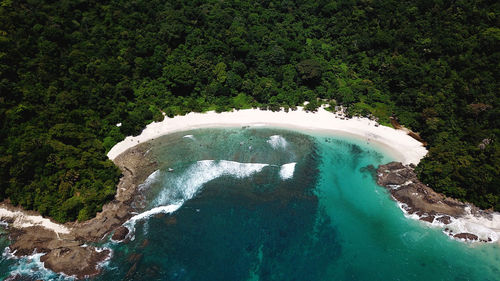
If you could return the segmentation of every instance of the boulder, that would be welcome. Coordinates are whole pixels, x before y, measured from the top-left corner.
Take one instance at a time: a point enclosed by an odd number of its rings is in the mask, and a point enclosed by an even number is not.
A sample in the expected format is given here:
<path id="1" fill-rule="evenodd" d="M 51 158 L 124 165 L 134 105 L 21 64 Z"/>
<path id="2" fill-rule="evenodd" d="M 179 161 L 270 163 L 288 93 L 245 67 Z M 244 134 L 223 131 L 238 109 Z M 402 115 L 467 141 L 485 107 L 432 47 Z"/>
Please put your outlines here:
<path id="1" fill-rule="evenodd" d="M 436 220 L 446 225 L 451 223 L 451 220 L 450 216 L 443 216 L 436 219 Z"/>
<path id="2" fill-rule="evenodd" d="M 434 221 L 434 216 L 432 215 L 428 216 L 426 216 L 418 218 L 422 221 L 425 221 L 431 223 Z"/>
<path id="3" fill-rule="evenodd" d="M 454 238 L 461 239 L 469 240 L 473 241 L 478 240 L 478 236 L 470 233 L 458 233 L 460 234 L 456 234 L 455 233 Z"/>
<path id="4" fill-rule="evenodd" d="M 120 241 L 124 240 L 129 232 L 129 231 L 126 227 L 122 226 L 115 230 L 115 231 L 112 237 L 112 239 L 116 241 Z"/>
<path id="5" fill-rule="evenodd" d="M 68 275 L 73 275 L 80 279 L 86 278 L 98 274 L 101 270 L 95 265 L 107 258 L 109 254 L 109 250 L 98 251 L 93 247 L 69 246 L 71 247 L 64 247 L 53 250 L 40 258 L 46 267 L 56 272 L 63 272 Z"/>

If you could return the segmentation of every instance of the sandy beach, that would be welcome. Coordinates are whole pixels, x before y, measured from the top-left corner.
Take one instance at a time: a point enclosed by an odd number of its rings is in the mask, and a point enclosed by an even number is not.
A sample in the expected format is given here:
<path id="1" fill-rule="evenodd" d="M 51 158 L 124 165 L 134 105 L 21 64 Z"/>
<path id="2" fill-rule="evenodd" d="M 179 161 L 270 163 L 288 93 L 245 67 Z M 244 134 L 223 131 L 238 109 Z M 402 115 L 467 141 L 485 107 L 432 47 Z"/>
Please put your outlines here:
<path id="1" fill-rule="evenodd" d="M 190 113 L 184 116 L 177 116 L 173 118 L 166 118 L 162 121 L 149 124 L 140 135 L 134 137 L 130 136 L 113 147 L 107 154 L 111 160 L 130 148 L 140 143 L 146 142 L 166 134 L 193 129 L 204 128 L 250 126 L 265 126 L 316 131 L 323 131 L 360 138 L 380 147 L 392 155 L 396 160 L 405 164 L 417 164 L 427 154 L 427 150 L 421 143 L 410 136 L 403 130 L 398 130 L 384 126 L 376 126 L 376 122 L 367 118 L 356 117 L 348 119 L 319 107 L 317 112 L 307 112 L 300 106 L 297 110 L 288 112 L 282 111 L 277 112 L 251 109 L 220 113 L 213 112 L 201 113 Z"/>
<path id="2" fill-rule="evenodd" d="M 409 135 L 407 130 L 395 129 L 384 126 L 380 126 L 374 121 L 367 118 L 344 118 L 340 112 L 332 113 L 320 107 L 317 112 L 306 112 L 301 106 L 295 111 L 282 111 L 276 112 L 257 109 L 250 109 L 219 113 L 214 112 L 200 113 L 190 113 L 184 116 L 177 116 L 173 118 L 166 118 L 162 121 L 149 124 L 139 136 L 130 136 L 113 147 L 108 153 L 108 158 L 113 159 L 128 149 L 137 145 L 167 134 L 201 128 L 253 126 L 257 127 L 264 126 L 295 129 L 314 132 L 320 131 L 334 134 L 354 137 L 368 142 L 391 155 L 396 162 L 400 162 L 404 165 L 417 164 L 427 153 L 426 148 L 418 141 Z M 447 228 L 447 235 L 450 231 L 455 235 L 449 235 L 454 238 L 462 239 L 454 234 L 471 233 L 479 238 L 475 241 L 497 242 L 500 235 L 500 214 L 494 213 L 484 214 L 474 207 L 477 211 L 472 214 L 469 210 L 471 205 L 459 202 L 453 199 L 449 199 L 432 191 L 433 190 L 426 186 L 426 194 L 431 192 L 440 198 L 436 204 L 425 204 L 415 207 L 412 213 L 422 213 L 424 217 L 432 215 L 450 216 L 451 221 L 445 227 L 437 220 L 430 225 Z M 416 202 L 424 202 L 422 194 L 413 191 L 408 198 Z M 455 202 L 451 207 L 442 208 L 441 203 L 447 200 Z M 399 197 L 392 196 L 399 205 L 408 203 L 401 201 Z M 409 218 L 425 221 L 420 215 L 409 216 Z M 413 173 L 413 181 L 420 183 Z M 402 208 L 403 213 L 407 213 L 406 209 Z M 465 239 L 471 241 L 476 239 Z"/>
<path id="3" fill-rule="evenodd" d="M 114 242 L 126 239 L 128 231 L 123 225 L 132 215 L 133 211 L 130 203 L 137 194 L 137 188 L 156 168 L 156 162 L 147 155 L 149 141 L 167 134 L 201 128 L 232 127 L 250 126 L 255 127 L 278 127 L 313 132 L 323 132 L 361 139 L 392 155 L 393 159 L 406 165 L 417 164 L 427 154 L 427 150 L 420 142 L 408 135 L 408 131 L 382 126 L 367 118 L 345 118 L 342 114 L 330 112 L 320 107 L 316 113 L 307 112 L 300 106 L 296 111 L 276 112 L 251 109 L 220 113 L 211 112 L 203 113 L 191 113 L 184 116 L 178 116 L 149 124 L 140 135 L 127 137 L 112 148 L 107 155 L 122 171 L 124 175 L 118 185 L 115 200 L 103 206 L 103 211 L 87 222 L 58 224 L 31 211 L 24 211 L 7 203 L 0 204 L 0 220 L 8 221 L 11 227 L 19 230 L 12 237 L 15 242 L 9 247 L 19 256 L 31 254 L 35 248 L 46 253 L 43 258 L 46 267 L 56 272 L 61 272 L 81 278 L 98 274 L 100 270 L 98 264 L 108 257 L 108 252 L 102 254 L 94 247 L 86 246 L 86 242 L 98 242 L 112 234 Z M 455 233 L 471 233 L 477 236 L 477 240 L 488 242 L 499 241 L 500 231 L 500 214 L 481 215 L 464 211 L 464 204 L 454 215 L 446 226 Z M 434 224 L 438 223 L 436 214 L 447 213 L 428 210 L 423 215 L 433 215 Z M 287 178 L 289 174 L 285 168 L 281 177 Z M 413 214 L 418 212 L 418 206 L 414 206 Z M 293 168 L 294 163 L 290 163 L 288 168 Z M 415 219 L 423 220 L 421 215 Z M 458 240 L 462 237 L 452 236 Z M 394 196 L 395 200 L 399 202 L 398 197 Z M 403 183 L 408 179 L 403 177 Z"/>
<path id="4" fill-rule="evenodd" d="M 28 227 L 39 226 L 53 231 L 58 234 L 69 234 L 70 230 L 65 226 L 54 222 L 47 218 L 43 218 L 42 216 L 38 215 L 28 215 L 25 211 L 21 209 L 17 210 L 11 210 L 6 206 L 3 203 L 0 207 L 0 219 L 5 220 L 11 219 L 14 228 L 24 228 Z"/>

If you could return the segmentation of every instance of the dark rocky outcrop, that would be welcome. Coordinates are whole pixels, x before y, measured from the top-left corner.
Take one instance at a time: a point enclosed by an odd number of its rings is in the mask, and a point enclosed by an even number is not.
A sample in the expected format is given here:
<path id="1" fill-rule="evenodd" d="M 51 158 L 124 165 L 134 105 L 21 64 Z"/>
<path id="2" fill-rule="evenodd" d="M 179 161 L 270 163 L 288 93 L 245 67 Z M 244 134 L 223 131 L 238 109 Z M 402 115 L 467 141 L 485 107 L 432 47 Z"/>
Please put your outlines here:
<path id="1" fill-rule="evenodd" d="M 386 187 L 394 198 L 398 201 L 405 204 L 405 209 L 409 214 L 418 213 L 422 217 L 427 217 L 438 214 L 444 214 L 450 216 L 459 216 L 465 213 L 464 209 L 467 205 L 455 199 L 449 198 L 441 194 L 437 193 L 427 186 L 419 181 L 412 167 L 406 166 L 398 162 L 392 162 L 385 165 L 380 165 L 377 171 L 377 183 L 382 186 Z M 429 218 L 423 220 L 431 220 Z"/>
<path id="2" fill-rule="evenodd" d="M 393 199 L 401 203 L 404 210 L 409 214 L 414 214 L 418 216 L 419 220 L 430 223 L 439 222 L 443 224 L 448 225 L 452 223 L 452 218 L 460 219 L 466 215 L 471 214 L 478 217 L 489 218 L 491 214 L 478 208 L 471 204 L 466 204 L 455 199 L 449 198 L 442 194 L 435 192 L 429 187 L 419 181 L 414 171 L 414 166 L 406 166 L 398 162 L 392 162 L 385 165 L 380 165 L 378 169 L 376 178 L 378 184 L 385 187 L 390 193 Z M 454 234 L 451 229 L 445 227 L 444 232 L 451 237 L 458 239 L 464 239 L 468 241 L 492 242 L 490 237 L 480 239 L 476 234 L 470 233 L 462 233 Z"/>
<path id="3" fill-rule="evenodd" d="M 476 235 L 469 233 L 458 233 L 460 234 L 456 234 L 452 237 L 459 239 L 463 239 L 472 241 L 476 241 L 479 240 L 477 235 Z"/>
<path id="4" fill-rule="evenodd" d="M 115 230 L 115 231 L 112 237 L 112 239 L 116 241 L 120 241 L 124 240 L 129 232 L 128 228 L 122 226 Z"/>
<path id="5" fill-rule="evenodd" d="M 424 221 L 431 223 L 434 221 L 435 217 L 432 215 L 428 216 L 423 216 L 419 218 L 419 220 Z"/>
<path id="6" fill-rule="evenodd" d="M 109 256 L 110 252 L 109 250 L 97 251 L 92 247 L 71 246 L 69 247 L 63 247 L 54 249 L 39 259 L 44 262 L 45 266 L 56 272 L 62 272 L 68 275 L 73 275 L 80 279 L 98 274 L 100 270 L 97 266 L 98 263 L 104 261 Z"/>
<path id="7" fill-rule="evenodd" d="M 9 228 L 10 237 L 13 242 L 9 248 L 19 257 L 32 254 L 35 250 L 39 253 L 46 253 L 40 258 L 46 267 L 54 271 L 82 278 L 98 274 L 100 269 L 97 265 L 109 256 L 109 250 L 98 251 L 95 247 L 84 245 L 89 242 L 98 242 L 107 237 L 109 233 L 114 232 L 113 239 L 117 241 L 124 239 L 128 233 L 128 229 L 121 225 L 130 218 L 133 210 L 131 203 L 137 196 L 137 186 L 145 180 L 157 167 L 155 162 L 144 155 L 149 147 L 147 143 L 132 148 L 115 158 L 114 162 L 123 172 L 123 176 L 117 188 L 117 193 L 113 201 L 103 206 L 102 212 L 98 213 L 95 218 L 85 222 L 76 222 L 64 224 L 70 230 L 70 234 L 63 234 L 38 226 L 27 227 L 16 229 L 12 224 Z M 3 207 L 10 209 L 16 209 L 7 202 L 3 202 Z"/>
<path id="8" fill-rule="evenodd" d="M 436 219 L 436 220 L 446 225 L 446 224 L 450 224 L 451 222 L 451 217 L 449 216 L 442 216 Z"/>
<path id="9" fill-rule="evenodd" d="M 10 238 L 14 241 L 10 248 L 18 257 L 30 255 L 35 251 L 47 253 L 40 258 L 46 267 L 56 272 L 62 272 L 68 275 L 73 275 L 80 279 L 100 273 L 97 263 L 103 260 L 110 254 L 108 250 L 98 252 L 94 246 L 84 246 L 82 241 L 78 241 L 70 234 L 57 234 L 51 230 L 38 226 L 34 226 L 21 229 L 11 229 Z"/>
<path id="10" fill-rule="evenodd" d="M 113 161 L 122 171 L 123 175 L 117 187 L 117 192 L 115 200 L 103 206 L 102 212 L 98 213 L 95 218 L 82 223 L 77 223 L 72 225 L 74 232 L 78 239 L 87 241 L 98 242 L 107 234 L 118 228 L 128 219 L 132 216 L 131 213 L 133 210 L 131 203 L 137 196 L 137 191 L 136 187 L 140 184 L 153 172 L 157 169 L 157 163 L 145 156 L 145 152 L 149 149 L 149 145 L 146 143 L 130 148 L 125 152 L 116 157 Z"/>

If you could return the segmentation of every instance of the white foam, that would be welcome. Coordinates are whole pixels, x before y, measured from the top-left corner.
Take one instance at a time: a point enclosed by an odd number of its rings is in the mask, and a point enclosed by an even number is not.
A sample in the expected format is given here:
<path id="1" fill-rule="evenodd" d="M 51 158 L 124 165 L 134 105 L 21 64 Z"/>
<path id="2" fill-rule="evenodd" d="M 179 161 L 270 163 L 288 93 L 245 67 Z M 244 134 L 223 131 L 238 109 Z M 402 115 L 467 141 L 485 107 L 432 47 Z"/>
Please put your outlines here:
<path id="1" fill-rule="evenodd" d="M 225 175 L 240 178 L 244 178 L 260 171 L 269 164 L 255 163 L 241 163 L 233 161 L 222 160 L 218 161 L 212 160 L 203 160 L 197 162 L 190 167 L 183 173 L 172 179 L 172 186 L 162 191 L 155 201 L 155 205 L 166 205 L 181 200 L 185 201 L 194 197 L 204 184 L 221 176 Z"/>
<path id="2" fill-rule="evenodd" d="M 14 256 L 15 252 L 11 252 L 9 247 L 6 247 L 2 255 L 3 257 L 16 260 L 16 264 L 9 267 L 11 276 L 16 280 L 15 276 L 22 275 L 27 275 L 36 279 L 45 280 L 77 280 L 76 276 L 72 275 L 68 275 L 61 272 L 57 273 L 45 267 L 45 264 L 39 259 L 46 254 L 44 253 L 38 253 L 36 249 L 34 250 L 32 254 L 20 257 Z M 105 259 L 97 264 L 95 268 L 103 268 L 107 266 L 112 256 L 112 250 L 108 247 L 105 246 L 100 248 L 96 247 L 95 251 L 99 253 L 107 249 L 109 252 Z M 81 247 L 88 247 L 85 244 Z"/>
<path id="3" fill-rule="evenodd" d="M 454 234 L 463 233 L 471 233 L 477 235 L 479 239 L 488 241 L 489 238 L 493 242 L 499 241 L 500 235 L 500 213 L 493 213 L 490 218 L 483 216 L 475 216 L 470 212 L 470 208 L 466 208 L 467 213 L 465 216 L 458 218 L 452 218 L 450 223 L 446 227 L 453 231 Z"/>
<path id="4" fill-rule="evenodd" d="M 153 183 L 157 182 L 159 180 L 160 170 L 156 170 L 148 176 L 144 182 L 138 186 L 138 189 L 141 190 L 148 187 Z"/>
<path id="5" fill-rule="evenodd" d="M 500 213 L 494 212 L 491 217 L 481 216 L 474 216 L 471 212 L 470 207 L 465 207 L 466 215 L 462 217 L 456 218 L 450 216 L 450 224 L 444 224 L 436 219 L 445 215 L 437 215 L 432 223 L 424 221 L 421 222 L 434 227 L 444 228 L 448 228 L 447 234 L 452 235 L 463 233 L 470 233 L 478 236 L 479 240 L 495 242 L 500 241 Z M 420 216 L 414 213 L 409 215 L 406 204 L 396 201 L 398 206 L 403 212 L 405 217 L 416 220 L 420 220 Z"/>
<path id="6" fill-rule="evenodd" d="M 37 253 L 36 250 L 30 255 L 18 258 L 12 254 L 7 246 L 2 255 L 7 258 L 16 260 L 16 263 L 10 266 L 9 265 L 10 275 L 13 280 L 17 280 L 15 276 L 22 275 L 27 275 L 33 277 L 37 279 L 48 280 L 73 280 L 77 279 L 73 276 L 69 276 L 64 274 L 58 274 L 44 267 L 44 263 L 40 261 L 41 256 L 45 255 L 45 253 Z"/>
<path id="7" fill-rule="evenodd" d="M 240 178 L 244 178 L 260 171 L 269 164 L 255 163 L 242 163 L 233 161 L 221 160 L 202 160 L 193 164 L 183 173 L 179 175 L 174 175 L 171 179 L 171 186 L 163 190 L 155 200 L 154 203 L 157 207 L 136 215 L 127 221 L 124 225 L 132 231 L 134 226 L 137 221 L 148 218 L 154 215 L 161 213 L 169 214 L 176 211 L 188 200 L 193 198 L 199 191 L 205 183 L 224 175 Z"/>
<path id="8" fill-rule="evenodd" d="M 14 254 L 15 254 L 16 251 L 12 252 L 11 251 L 10 247 L 5 247 L 3 252 L 2 253 L 2 257 L 9 259 L 13 259 L 16 258 Z"/>
<path id="9" fill-rule="evenodd" d="M 108 268 L 112 257 L 113 257 L 113 252 L 110 248 L 106 248 L 109 252 L 105 259 L 102 261 L 98 263 L 97 262 L 96 268 L 102 269 L 107 268 Z"/>
<path id="10" fill-rule="evenodd" d="M 179 203 L 172 204 L 165 206 L 160 206 L 144 212 L 134 216 L 128 220 L 126 224 L 134 225 L 136 221 L 151 217 L 152 216 L 156 214 L 164 213 L 165 214 L 169 214 L 174 212 L 180 208 L 184 202 L 177 202 Z"/>
<path id="11" fill-rule="evenodd" d="M 285 138 L 279 135 L 272 135 L 274 136 L 270 136 L 268 141 L 267 142 L 275 149 L 279 148 L 283 148 L 283 149 L 287 147 L 288 143 Z"/>
<path id="12" fill-rule="evenodd" d="M 409 214 L 407 210 L 408 206 L 407 204 L 403 203 L 402 203 L 398 201 L 393 197 L 393 198 L 398 206 L 402 211 L 405 217 L 408 218 L 416 220 L 419 220 L 420 217 L 416 214 L 415 213 L 411 214 Z"/>
<path id="13" fill-rule="evenodd" d="M 184 138 L 188 138 L 194 140 L 195 139 L 193 135 L 189 134 L 184 136 L 182 137 Z"/>
<path id="14" fill-rule="evenodd" d="M 291 162 L 293 163 L 288 163 L 281 166 L 280 171 L 279 173 L 282 180 L 284 180 L 292 178 L 293 176 L 296 164 L 296 162 Z"/>

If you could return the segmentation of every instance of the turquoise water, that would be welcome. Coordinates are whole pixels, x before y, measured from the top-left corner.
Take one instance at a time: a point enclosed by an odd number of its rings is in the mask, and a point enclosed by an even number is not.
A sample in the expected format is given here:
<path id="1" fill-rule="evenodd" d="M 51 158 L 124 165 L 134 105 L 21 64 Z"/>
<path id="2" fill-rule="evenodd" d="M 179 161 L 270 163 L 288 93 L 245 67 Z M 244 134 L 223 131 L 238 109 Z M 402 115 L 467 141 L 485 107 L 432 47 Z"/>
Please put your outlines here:
<path id="1" fill-rule="evenodd" d="M 141 195 L 134 204 L 140 214 L 126 224 L 132 230 L 131 241 L 124 243 L 107 242 L 102 245 L 113 249 L 113 257 L 104 266 L 103 273 L 91 280 L 500 280 L 500 247 L 492 244 L 466 244 L 452 240 L 438 230 L 406 218 L 382 187 L 377 186 L 372 175 L 374 169 L 366 168 L 391 161 L 391 156 L 360 140 L 322 134 L 306 134 L 272 128 L 235 128 L 231 129 L 203 129 L 169 135 L 155 140 L 151 152 L 157 159 L 160 167 L 141 187 Z M 39 270 L 37 259 L 11 260 L 4 256 L 0 262 L 0 276 L 8 276 L 11 271 L 21 274 L 22 280 L 51 279 L 65 279 L 60 276 Z M 5 247 L 9 241 L 0 239 L 1 246 Z"/>

